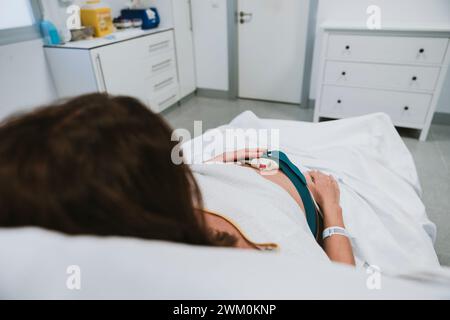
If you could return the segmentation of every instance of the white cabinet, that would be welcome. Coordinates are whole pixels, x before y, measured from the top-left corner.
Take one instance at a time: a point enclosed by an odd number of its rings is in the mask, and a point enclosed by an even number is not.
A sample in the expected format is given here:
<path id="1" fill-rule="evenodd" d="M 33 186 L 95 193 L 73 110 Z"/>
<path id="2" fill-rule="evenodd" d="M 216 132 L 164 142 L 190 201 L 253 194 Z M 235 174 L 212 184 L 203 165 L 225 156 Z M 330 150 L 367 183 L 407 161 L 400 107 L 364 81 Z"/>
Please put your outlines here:
<path id="1" fill-rule="evenodd" d="M 318 81 L 315 115 L 315 122 L 323 118 L 344 118 L 378 112 L 383 112 L 389 115 L 396 126 L 421 129 L 421 141 L 426 139 L 436 106 L 450 62 L 450 53 L 449 44 L 450 28 L 430 28 L 426 29 L 398 27 L 385 27 L 381 30 L 369 30 L 365 27 L 325 23 L 322 27 L 324 31 Z"/>
<path id="2" fill-rule="evenodd" d="M 178 64 L 178 70 L 180 90 L 180 96 L 182 98 L 194 92 L 197 87 L 196 81 L 195 66 L 193 40 L 192 20 L 191 7 L 191 0 L 172 0 L 172 9 L 175 34 L 176 52 Z"/>
<path id="3" fill-rule="evenodd" d="M 146 31 L 139 30 L 117 33 L 121 36 L 108 41 L 104 39 L 99 39 L 77 43 L 72 43 L 62 46 L 45 47 L 46 53 L 59 96 L 63 98 L 94 92 L 106 92 L 113 95 L 127 95 L 137 98 L 156 112 L 160 112 L 178 101 L 180 97 L 177 70 L 177 64 L 173 31 L 169 30 Z"/>

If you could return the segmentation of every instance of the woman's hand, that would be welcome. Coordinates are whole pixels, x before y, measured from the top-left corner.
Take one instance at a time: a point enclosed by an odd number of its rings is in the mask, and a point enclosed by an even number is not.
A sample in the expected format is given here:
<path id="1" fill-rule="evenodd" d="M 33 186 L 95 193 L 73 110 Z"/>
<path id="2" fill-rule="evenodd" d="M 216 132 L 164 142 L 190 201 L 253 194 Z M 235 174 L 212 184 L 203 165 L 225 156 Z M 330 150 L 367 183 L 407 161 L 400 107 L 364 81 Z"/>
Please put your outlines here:
<path id="1" fill-rule="evenodd" d="M 247 160 L 256 158 L 260 158 L 267 150 L 268 149 L 259 148 L 255 148 L 257 149 L 244 149 L 228 152 L 227 152 L 212 159 L 207 162 L 238 162 L 243 160 Z"/>
<path id="2" fill-rule="evenodd" d="M 324 217 L 325 227 L 330 226 L 341 226 L 343 227 L 342 210 L 340 206 L 340 192 L 339 187 L 335 179 L 331 176 L 322 173 L 318 171 L 311 171 L 306 176 L 308 187 L 323 213 Z"/>
<path id="3" fill-rule="evenodd" d="M 306 176 L 308 187 L 312 193 L 315 199 L 321 208 L 339 206 L 340 200 L 340 192 L 339 187 L 335 179 L 331 176 L 322 173 L 318 171 L 310 171 Z"/>

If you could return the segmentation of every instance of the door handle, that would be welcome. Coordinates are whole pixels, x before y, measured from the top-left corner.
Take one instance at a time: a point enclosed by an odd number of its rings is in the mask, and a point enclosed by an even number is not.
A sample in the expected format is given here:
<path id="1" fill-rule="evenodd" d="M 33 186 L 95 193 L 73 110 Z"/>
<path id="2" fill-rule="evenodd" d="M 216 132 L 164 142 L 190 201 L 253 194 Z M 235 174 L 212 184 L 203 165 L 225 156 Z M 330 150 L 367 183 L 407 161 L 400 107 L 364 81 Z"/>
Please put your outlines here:
<path id="1" fill-rule="evenodd" d="M 253 13 L 249 13 L 242 11 L 241 10 L 239 14 L 240 18 L 240 23 L 243 24 L 247 22 L 250 22 L 253 16 Z"/>

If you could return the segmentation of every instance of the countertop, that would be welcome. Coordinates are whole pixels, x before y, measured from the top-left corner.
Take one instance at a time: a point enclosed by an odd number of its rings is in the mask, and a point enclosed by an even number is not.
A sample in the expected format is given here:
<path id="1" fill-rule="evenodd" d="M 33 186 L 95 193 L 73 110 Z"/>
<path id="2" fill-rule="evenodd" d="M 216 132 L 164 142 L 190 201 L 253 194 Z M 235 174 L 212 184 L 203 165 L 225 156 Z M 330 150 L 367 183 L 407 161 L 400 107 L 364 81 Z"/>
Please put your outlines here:
<path id="1" fill-rule="evenodd" d="M 89 40 L 82 40 L 73 42 L 69 42 L 65 44 L 59 45 L 47 45 L 43 47 L 49 48 L 72 49 L 90 50 L 93 49 L 136 38 L 170 30 L 172 30 L 172 27 L 161 27 L 148 30 L 136 29 L 129 29 L 121 31 L 117 31 L 107 36 L 100 38 L 96 38 Z"/>

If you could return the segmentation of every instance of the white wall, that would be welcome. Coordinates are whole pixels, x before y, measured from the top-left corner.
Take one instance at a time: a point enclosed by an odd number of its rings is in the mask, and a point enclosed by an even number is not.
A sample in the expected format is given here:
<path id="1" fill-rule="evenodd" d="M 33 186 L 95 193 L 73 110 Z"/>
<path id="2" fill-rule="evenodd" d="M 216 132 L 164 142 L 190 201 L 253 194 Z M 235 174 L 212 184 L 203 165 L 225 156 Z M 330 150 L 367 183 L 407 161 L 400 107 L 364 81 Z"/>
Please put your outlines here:
<path id="1" fill-rule="evenodd" d="M 317 20 L 317 28 L 311 84 L 310 98 L 315 100 L 316 90 L 316 77 L 318 70 L 318 59 L 320 51 L 321 41 L 321 33 L 319 27 L 325 20 L 330 20 L 337 21 L 341 20 L 350 21 L 361 24 L 365 24 L 367 17 L 366 10 L 369 5 L 379 5 L 382 11 L 382 23 L 387 24 L 391 23 L 420 24 L 450 24 L 450 0 L 319 0 L 319 6 Z M 450 113 L 450 75 L 448 75 L 444 87 L 443 93 L 439 102 L 437 111 Z"/>
<path id="2" fill-rule="evenodd" d="M 42 48 L 43 44 L 41 40 L 36 40 L 5 46 L 0 46 L 0 120 L 11 114 L 31 108 L 37 105 L 45 104 L 55 99 L 56 95 L 54 87 Z"/>
<path id="3" fill-rule="evenodd" d="M 213 89 L 215 90 L 228 91 L 229 86 L 228 63 L 228 45 L 227 14 L 227 7 L 226 0 L 192 0 L 192 9 L 196 66 L 197 84 L 199 88 Z"/>

